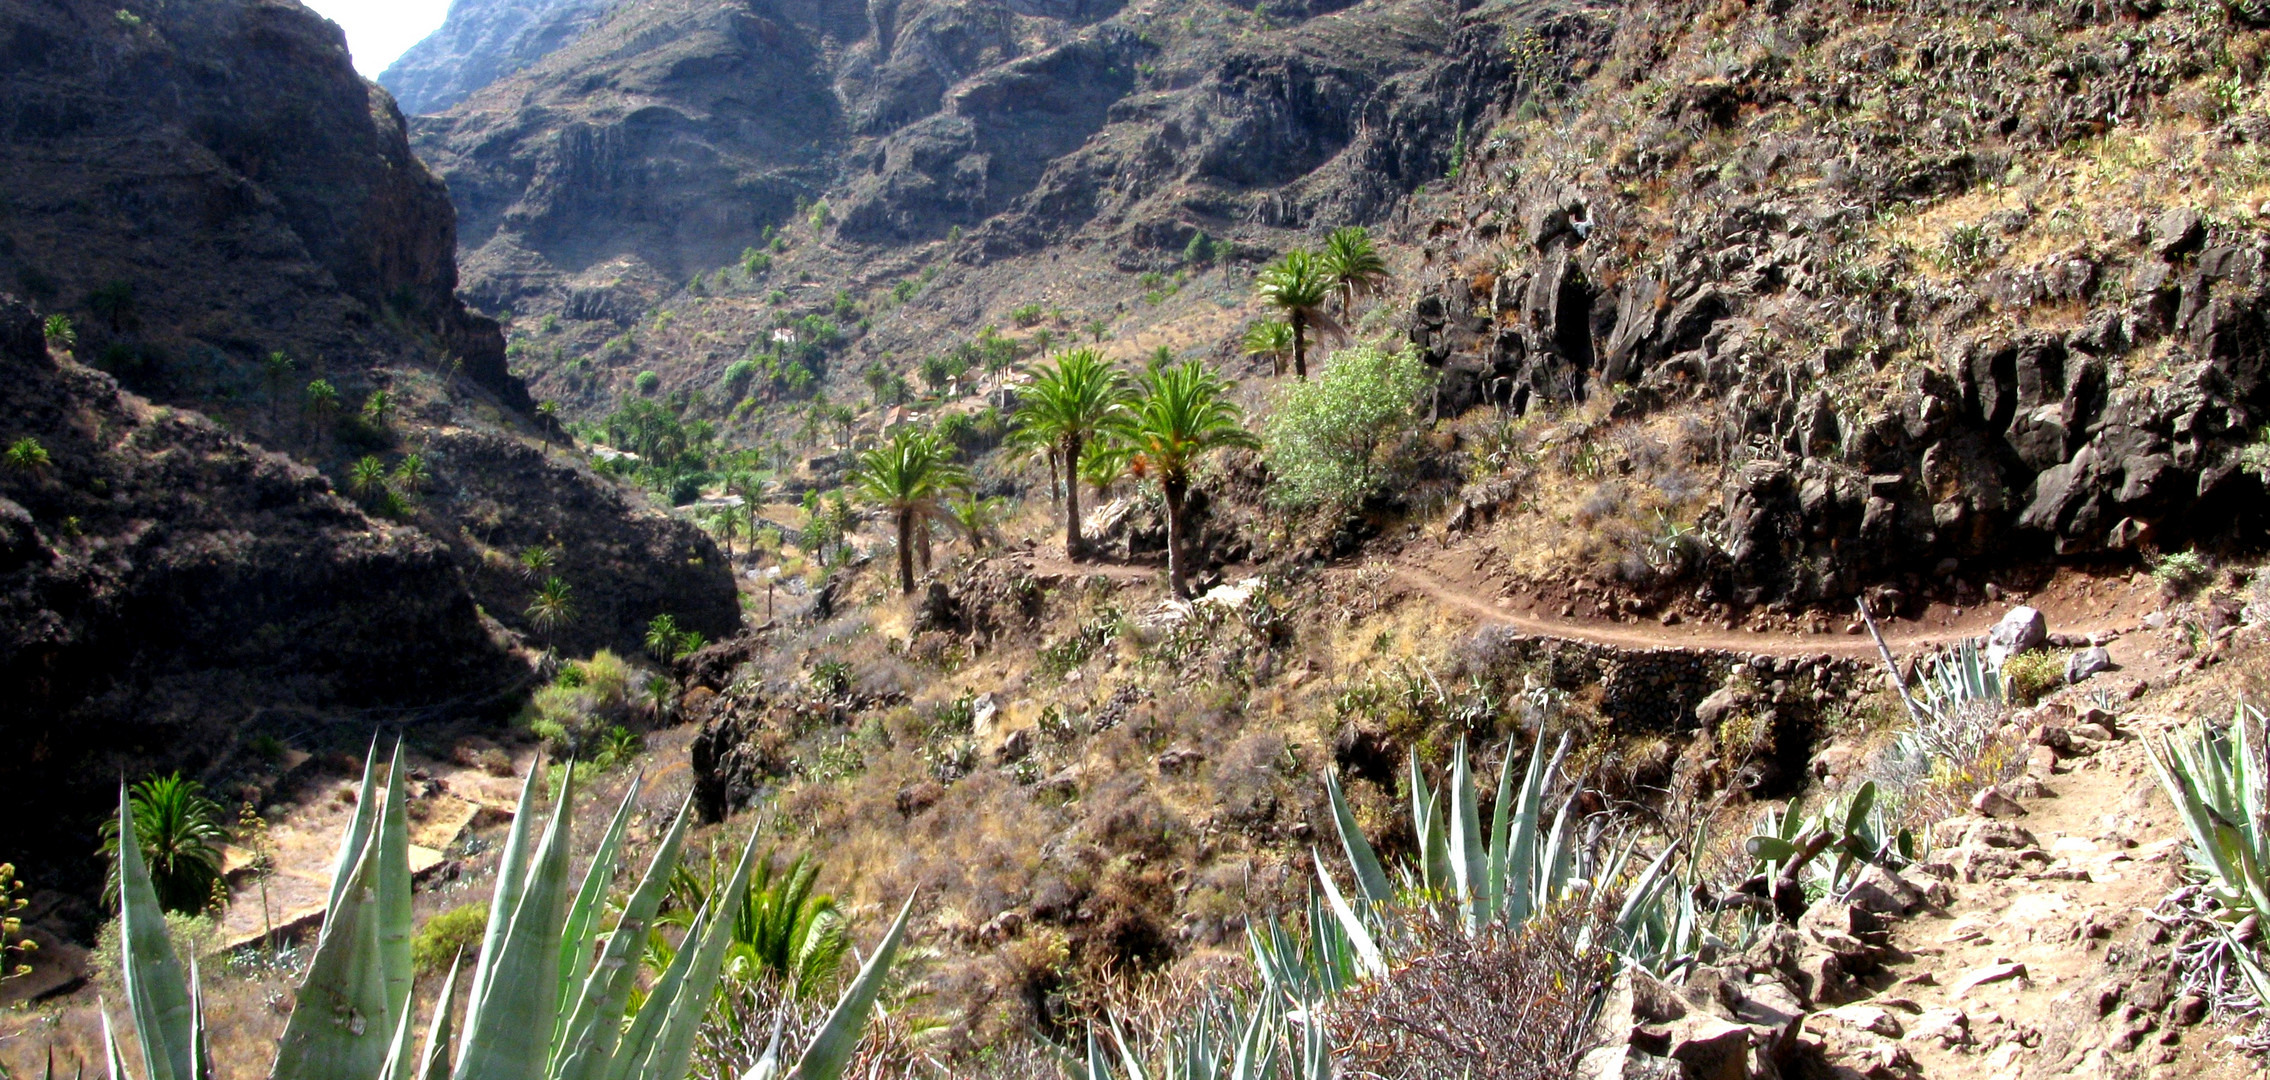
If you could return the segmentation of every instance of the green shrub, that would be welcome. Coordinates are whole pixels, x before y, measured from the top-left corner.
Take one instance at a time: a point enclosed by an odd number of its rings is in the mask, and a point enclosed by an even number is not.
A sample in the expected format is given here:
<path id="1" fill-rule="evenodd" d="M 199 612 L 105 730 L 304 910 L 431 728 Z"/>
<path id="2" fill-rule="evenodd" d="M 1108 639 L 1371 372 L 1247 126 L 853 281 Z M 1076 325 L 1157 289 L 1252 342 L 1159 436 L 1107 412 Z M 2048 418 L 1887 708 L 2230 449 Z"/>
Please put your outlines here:
<path id="1" fill-rule="evenodd" d="M 485 904 L 468 904 L 435 914 L 414 933 L 411 944 L 413 963 L 418 974 L 432 976 L 446 972 L 461 954 L 468 963 L 477 957 L 487 928 L 488 910 Z"/>
<path id="2" fill-rule="evenodd" d="M 2008 657 L 2003 666 L 2004 692 L 2012 703 L 2021 706 L 2031 706 L 2063 683 L 2066 661 L 2062 655 L 2045 650 L 2035 650 Z"/>
<path id="3" fill-rule="evenodd" d="M 2203 558 L 2194 551 L 2185 551 L 2163 555 L 2153 562 L 2152 575 L 2164 585 L 2179 592 L 2188 593 L 2206 582 L 2211 572 Z"/>
<path id="4" fill-rule="evenodd" d="M 658 390 L 660 383 L 659 375 L 650 369 L 638 373 L 634 379 L 634 386 L 641 395 L 652 395 Z"/>
<path id="5" fill-rule="evenodd" d="M 1287 506 L 1351 506 L 1373 491 L 1384 475 L 1379 451 L 1416 421 L 1420 398 L 1428 383 L 1429 374 L 1412 348 L 1389 354 L 1367 345 L 1341 352 L 1316 379 L 1288 385 L 1264 429 L 1265 456 L 1279 484 L 1272 497 Z"/>

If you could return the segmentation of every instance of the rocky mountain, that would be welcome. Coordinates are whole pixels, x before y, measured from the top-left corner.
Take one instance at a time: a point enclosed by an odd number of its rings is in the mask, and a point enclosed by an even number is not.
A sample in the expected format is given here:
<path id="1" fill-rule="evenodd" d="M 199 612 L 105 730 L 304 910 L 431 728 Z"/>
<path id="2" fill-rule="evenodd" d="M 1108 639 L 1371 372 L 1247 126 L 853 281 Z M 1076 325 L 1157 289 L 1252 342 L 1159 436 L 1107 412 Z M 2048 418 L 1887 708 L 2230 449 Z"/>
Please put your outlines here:
<path id="1" fill-rule="evenodd" d="M 660 357 L 665 382 L 705 380 L 778 321 L 835 307 L 867 316 L 846 352 L 856 357 L 910 356 L 1037 301 L 1112 320 L 1159 287 L 1140 276 L 1177 271 L 1198 239 L 1196 268 L 1270 254 L 1302 229 L 1384 219 L 1405 193 L 1451 170 L 1464 119 L 1517 101 L 1542 81 L 1562 79 L 1607 25 L 1580 4 L 1504 3 L 1465 7 L 1424 0 L 1303 9 L 1196 3 L 1099 4 L 913 0 L 892 4 L 644 1 L 622 5 L 566 47 L 442 113 L 412 122 L 417 150 L 448 183 L 459 210 L 468 299 L 488 311 L 568 320 L 560 358 L 623 367 L 601 344 L 663 305 L 733 347 Z M 1547 42 L 1522 74 L 1504 44 L 1517 31 Z M 577 402 L 566 386 L 547 381 L 546 394 Z M 548 380 L 557 365 L 529 364 L 529 376 Z"/>
<path id="2" fill-rule="evenodd" d="M 92 825 L 121 771 L 212 767 L 260 735 L 322 745 L 336 729 L 359 747 L 375 726 L 496 715 L 527 676 L 519 646 L 638 650 L 643 622 L 664 611 L 715 637 L 739 625 L 729 572 L 706 536 L 576 465 L 552 458 L 523 384 L 507 372 L 499 328 L 457 302 L 453 213 L 443 188 L 410 153 L 401 115 L 384 92 L 354 76 L 338 29 L 295 3 L 152 5 L 5 3 L 0 13 L 0 288 L 17 296 L 5 307 L 7 390 L 0 393 L 0 445 L 24 450 L 0 478 L 5 557 L 0 557 L 0 665 L 11 687 L 0 720 L 13 753 L 0 780 L 10 821 L 35 805 L 68 828 L 5 831 L 0 860 L 45 843 L 35 876 L 84 865 Z M 573 620 L 541 632 L 526 616 L 531 586 L 516 554 L 545 548 L 573 594 Z"/>
<path id="3" fill-rule="evenodd" d="M 1629 529 L 1575 569 L 1724 612 L 1765 604 L 1846 606 L 1861 591 L 1897 611 L 1934 598 L 1975 604 L 1986 573 L 2035 560 L 2133 561 L 2160 552 L 2251 545 L 2264 524 L 2261 428 L 2270 406 L 2261 329 L 2270 304 L 2270 232 L 2262 224 L 2264 101 L 2254 89 L 2264 31 L 2242 13 L 2030 7 L 2009 23 L 1977 24 L 1964 3 L 1936 3 L 1893 12 L 1829 3 L 1728 13 L 1710 4 L 1629 7 L 1598 74 L 1553 110 L 1492 117 L 1476 141 L 1476 168 L 1412 214 L 1425 265 L 1406 326 L 1443 372 L 1435 407 L 1446 417 L 1491 404 L 1517 415 L 1562 416 L 1614 446 L 1605 470 L 1576 470 L 1569 497 L 1622 502 Z M 1546 471 L 1482 477 L 1462 495 L 1458 524 L 1496 517 L 1504 538 L 1575 503 L 1505 504 Z M 1656 509 L 1673 524 L 1674 560 L 1653 556 L 1665 533 L 1643 517 Z"/>
<path id="4" fill-rule="evenodd" d="M 611 0 L 541 0 L 531 3 L 490 0 L 454 0 L 441 28 L 400 56 L 377 78 L 407 113 L 419 114 L 444 111 L 488 84 L 524 68 L 573 39 L 612 6 Z"/>

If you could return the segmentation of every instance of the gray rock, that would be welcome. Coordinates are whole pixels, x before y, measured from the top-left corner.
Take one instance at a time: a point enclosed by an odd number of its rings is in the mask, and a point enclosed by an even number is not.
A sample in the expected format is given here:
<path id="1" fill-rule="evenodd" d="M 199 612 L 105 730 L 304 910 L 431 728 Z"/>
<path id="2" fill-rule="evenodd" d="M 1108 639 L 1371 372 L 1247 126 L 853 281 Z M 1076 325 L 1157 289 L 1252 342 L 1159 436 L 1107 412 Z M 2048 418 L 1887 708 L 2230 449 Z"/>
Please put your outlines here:
<path id="1" fill-rule="evenodd" d="M 1875 865 L 1869 865 L 1862 870 L 1846 894 L 1846 899 L 1852 906 L 1876 915 L 1902 916 L 1924 904 L 1923 892 L 1897 873 Z"/>
<path id="2" fill-rule="evenodd" d="M 1749 1080 L 1750 1030 L 1747 1026 L 1706 1014 L 1694 1014 L 1674 1023 L 1671 1028 L 1669 1056 L 1680 1063 L 1682 1075 L 1689 1080 Z"/>
<path id="3" fill-rule="evenodd" d="M 2048 634 L 2046 618 L 2039 610 L 2030 606 L 2023 605 L 2013 608 L 1989 631 L 1988 663 L 1997 668 L 2009 657 L 2040 647 L 2046 641 Z"/>
<path id="4" fill-rule="evenodd" d="M 2199 210 L 2188 207 L 2177 207 L 2164 212 L 2153 221 L 2151 228 L 2151 251 L 2163 259 L 2171 259 L 2196 250 L 2205 242 L 2205 231 Z"/>
<path id="5" fill-rule="evenodd" d="M 2110 670 L 2114 666 L 2108 651 L 2100 645 L 2075 652 L 2068 661 L 2064 680 L 2069 684 L 2076 684 L 2102 672 Z"/>

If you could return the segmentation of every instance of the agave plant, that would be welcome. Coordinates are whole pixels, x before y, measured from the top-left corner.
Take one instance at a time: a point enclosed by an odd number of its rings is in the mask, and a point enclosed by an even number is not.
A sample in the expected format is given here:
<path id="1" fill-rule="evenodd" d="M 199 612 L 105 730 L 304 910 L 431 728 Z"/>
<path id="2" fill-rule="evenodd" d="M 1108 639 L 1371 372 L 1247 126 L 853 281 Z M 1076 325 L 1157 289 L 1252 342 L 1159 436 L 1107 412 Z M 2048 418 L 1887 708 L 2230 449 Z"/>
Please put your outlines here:
<path id="1" fill-rule="evenodd" d="M 1816 870 L 1812 876 L 1833 893 L 1843 887 L 1855 866 L 1873 863 L 1900 864 L 1915 857 L 1915 841 L 1909 829 L 1892 829 L 1878 804 L 1878 786 L 1873 780 L 1862 783 L 1840 810 L 1834 807 L 1809 822 L 1795 802 L 1784 812 L 1766 811 L 1761 832 L 1745 840 L 1745 852 L 1760 864 L 1756 882 L 1765 887 L 1779 917 L 1792 923 L 1802 917 L 1807 905 L 1804 883 L 1809 867 Z M 1816 859 L 1833 851 L 1837 860 L 1825 874 L 1817 872 Z"/>
<path id="2" fill-rule="evenodd" d="M 574 771 L 563 772 L 559 802 L 539 841 L 532 830 L 536 770 L 532 770 L 502 852 L 488 925 L 461 1024 L 451 1014 L 459 970 L 453 965 L 421 1045 L 413 1036 L 410 879 L 407 817 L 399 745 L 386 779 L 383 803 L 376 798 L 375 749 L 339 851 L 331 885 L 331 903 L 270 1075 L 281 1080 L 682 1080 L 730 943 L 733 911 L 741 902 L 757 850 L 753 833 L 727 886 L 696 916 L 681 947 L 633 1014 L 629 1005 L 638 970 L 636 958 L 676 869 L 691 807 L 682 805 L 611 930 L 601 934 L 600 916 L 614 877 L 637 782 L 614 816 L 578 888 L 569 893 Z M 149 1080 L 202 1080 L 211 1075 L 196 967 L 184 973 L 167 934 L 122 792 L 119 853 L 123 986 Z M 912 896 L 790 1074 L 800 1080 L 836 1080 L 848 1059 L 898 947 L 912 903 Z M 130 1079 L 105 1009 L 106 1051 L 114 1080 Z"/>
<path id="3" fill-rule="evenodd" d="M 2192 842 L 2192 859 L 2210 878 L 2210 884 L 2226 910 L 2239 914 L 2270 914 L 2270 760 L 2264 756 L 2262 712 L 2241 704 L 2228 728 L 2219 732 L 2203 730 L 2185 736 L 2165 736 L 2150 755 L 2163 786 L 2180 812 Z"/>

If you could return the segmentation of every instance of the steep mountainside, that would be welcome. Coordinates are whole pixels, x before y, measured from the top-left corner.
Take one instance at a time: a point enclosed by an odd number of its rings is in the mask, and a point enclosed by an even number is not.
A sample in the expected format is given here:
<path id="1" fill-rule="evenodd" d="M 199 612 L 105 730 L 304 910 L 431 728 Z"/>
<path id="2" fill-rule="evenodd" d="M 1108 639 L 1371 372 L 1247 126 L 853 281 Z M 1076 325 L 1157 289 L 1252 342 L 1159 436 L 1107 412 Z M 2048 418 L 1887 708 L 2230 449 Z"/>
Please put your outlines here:
<path id="1" fill-rule="evenodd" d="M 643 622 L 662 611 L 718 637 L 739 625 L 731 579 L 707 537 L 545 450 L 524 386 L 506 371 L 499 329 L 455 300 L 454 217 L 442 186 L 411 155 L 393 102 L 350 70 L 339 30 L 295 3 L 227 2 L 161 6 L 0 2 L 0 282 L 36 309 L 8 308 L 9 376 L 0 395 L 0 445 L 28 447 L 5 477 L 5 730 L 14 754 L 0 783 L 11 803 L 60 808 L 69 829 L 0 831 L 0 848 L 51 842 L 71 858 L 34 860 L 35 875 L 83 865 L 93 832 L 78 829 L 124 769 L 203 767 L 232 754 L 238 738 L 348 727 L 359 744 L 376 724 L 479 714 L 522 680 L 505 656 L 532 627 L 518 551 L 551 547 L 576 618 L 537 637 L 545 646 L 637 650 Z"/>
<path id="2" fill-rule="evenodd" d="M 2257 83 L 2266 34 L 2241 8 L 2206 3 L 2126 8 L 2031 4 L 1989 17 L 1967 3 L 1747 5 L 1634 5 L 1600 73 L 1553 110 L 1496 116 L 1476 134 L 1477 167 L 1413 214 L 1425 264 L 1407 329 L 1443 370 L 1436 406 L 1445 417 L 1493 403 L 1524 423 L 1471 434 L 1497 443 L 1493 464 L 1454 500 L 1453 526 L 1477 528 L 1533 581 L 1588 575 L 1654 603 L 1726 615 L 1762 604 L 1846 604 L 1865 589 L 1883 611 L 1978 602 L 1985 575 L 2051 558 L 2120 564 L 2189 548 L 2245 548 L 2260 544 L 2270 382 L 2265 380 L 2270 116 Z"/>
<path id="3" fill-rule="evenodd" d="M 656 368 L 668 383 L 704 387 L 772 329 L 811 314 L 837 320 L 849 339 L 818 375 L 851 370 L 856 359 L 931 353 L 1028 303 L 1056 307 L 1059 321 L 1118 320 L 1170 275 L 1270 255 L 1302 229 L 1383 219 L 1405 193 L 1451 170 L 1465 118 L 1514 103 L 1579 64 L 1607 27 L 1582 4 L 1500 3 L 1465 9 L 1432 0 L 1385 0 L 1343 9 L 1244 8 L 1202 0 L 1125 5 L 922 0 L 891 4 L 647 1 L 623 5 L 573 43 L 439 115 L 412 122 L 418 151 L 448 182 L 459 211 L 470 301 L 533 326 L 535 316 L 557 314 L 569 323 L 522 370 L 569 405 L 608 401 L 642 365 Z M 649 364 L 630 363 L 639 341 L 600 346 L 658 307 L 680 318 L 696 347 L 658 346 Z M 579 359 L 599 367 L 596 387 L 558 377 Z M 1521 34 L 1546 46 L 1516 57 L 1505 44 Z"/>
<path id="4" fill-rule="evenodd" d="M 442 27 L 410 49 L 380 74 L 377 81 L 392 93 L 403 110 L 414 115 L 447 109 L 488 84 L 520 70 L 570 41 L 613 6 L 613 0 L 539 0 L 533 3 L 492 0 L 454 0 Z"/>

